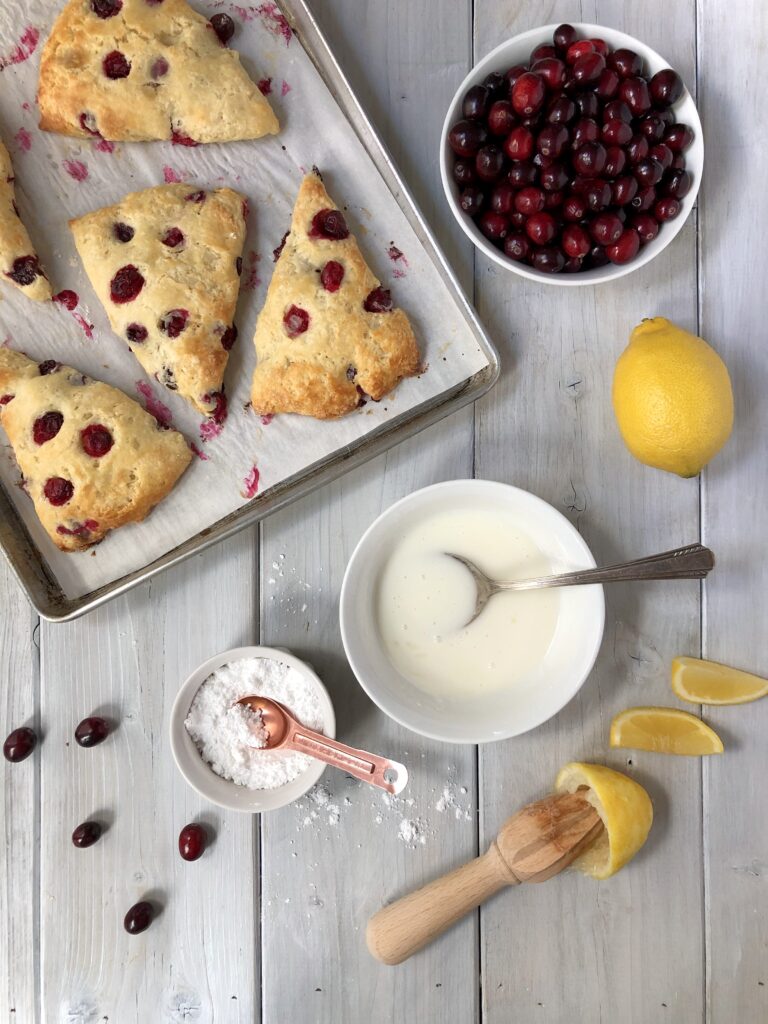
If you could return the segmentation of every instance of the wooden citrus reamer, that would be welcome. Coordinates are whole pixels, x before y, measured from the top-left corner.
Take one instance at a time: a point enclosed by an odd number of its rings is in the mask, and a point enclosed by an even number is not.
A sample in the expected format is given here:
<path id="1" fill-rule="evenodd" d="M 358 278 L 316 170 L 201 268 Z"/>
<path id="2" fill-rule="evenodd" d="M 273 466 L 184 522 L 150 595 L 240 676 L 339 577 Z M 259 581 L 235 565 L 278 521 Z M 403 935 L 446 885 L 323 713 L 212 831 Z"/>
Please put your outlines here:
<path id="1" fill-rule="evenodd" d="M 603 823 L 595 810 L 579 792 L 571 794 L 554 794 L 525 807 L 507 820 L 485 854 L 383 908 L 370 919 L 366 934 L 368 947 L 373 956 L 387 964 L 399 964 L 425 946 L 465 915 L 505 886 L 545 881 L 566 868 L 602 831 Z"/>

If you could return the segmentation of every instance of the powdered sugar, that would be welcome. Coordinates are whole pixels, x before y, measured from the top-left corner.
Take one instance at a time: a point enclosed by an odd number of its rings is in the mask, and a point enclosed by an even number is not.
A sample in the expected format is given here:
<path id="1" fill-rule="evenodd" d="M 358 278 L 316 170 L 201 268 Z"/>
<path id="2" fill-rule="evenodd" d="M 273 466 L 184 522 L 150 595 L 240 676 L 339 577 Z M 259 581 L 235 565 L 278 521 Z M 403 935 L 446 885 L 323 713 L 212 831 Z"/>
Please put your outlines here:
<path id="1" fill-rule="evenodd" d="M 260 714 L 236 704 L 239 698 L 248 695 L 258 695 L 271 698 L 283 704 L 308 728 L 322 731 L 323 723 L 322 709 L 317 691 L 301 672 L 285 663 L 265 658 L 240 659 L 218 669 L 205 680 L 193 699 L 185 724 L 186 728 L 202 757 L 215 773 L 238 784 L 254 790 L 275 789 L 295 779 L 313 763 L 313 759 L 300 753 L 263 750 L 268 736 Z"/>

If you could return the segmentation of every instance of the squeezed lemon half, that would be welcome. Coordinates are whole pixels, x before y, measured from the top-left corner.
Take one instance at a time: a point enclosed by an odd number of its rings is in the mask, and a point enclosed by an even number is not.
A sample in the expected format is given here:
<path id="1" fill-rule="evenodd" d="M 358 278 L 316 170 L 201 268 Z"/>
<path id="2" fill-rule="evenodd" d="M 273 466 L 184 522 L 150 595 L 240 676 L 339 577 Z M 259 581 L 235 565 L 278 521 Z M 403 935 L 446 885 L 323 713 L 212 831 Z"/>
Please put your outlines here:
<path id="1" fill-rule="evenodd" d="M 768 679 L 764 678 L 714 662 L 690 657 L 677 657 L 672 662 L 671 682 L 673 691 L 679 698 L 696 704 L 723 705 L 741 704 L 756 700 L 768 694 Z"/>
<path id="2" fill-rule="evenodd" d="M 564 766 L 557 775 L 555 791 L 572 793 L 585 788 L 584 796 L 595 809 L 603 822 L 604 828 L 598 839 L 574 861 L 574 866 L 595 879 L 605 879 L 616 873 L 635 856 L 646 840 L 653 820 L 653 810 L 650 798 L 642 786 L 624 774 L 604 766 L 585 763 L 573 762 Z"/>
<path id="3" fill-rule="evenodd" d="M 713 729 L 695 715 L 671 707 L 633 707 L 619 713 L 612 720 L 610 734 L 610 747 L 625 747 L 669 754 L 698 756 L 723 752 L 723 743 Z"/>

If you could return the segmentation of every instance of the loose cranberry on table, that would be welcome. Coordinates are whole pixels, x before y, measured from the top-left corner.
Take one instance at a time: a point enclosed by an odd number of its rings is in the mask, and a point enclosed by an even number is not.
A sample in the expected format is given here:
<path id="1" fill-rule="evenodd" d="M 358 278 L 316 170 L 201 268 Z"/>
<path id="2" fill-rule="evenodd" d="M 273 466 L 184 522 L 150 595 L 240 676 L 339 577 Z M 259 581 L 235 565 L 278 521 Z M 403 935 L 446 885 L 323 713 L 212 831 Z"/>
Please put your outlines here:
<path id="1" fill-rule="evenodd" d="M 693 141 L 692 129 L 676 120 L 674 106 L 685 91 L 680 77 L 669 67 L 650 76 L 640 55 L 628 48 L 611 49 L 603 39 L 580 39 L 574 27 L 566 24 L 557 27 L 551 40 L 534 47 L 525 62 L 489 73 L 481 84 L 470 87 L 462 99 L 461 118 L 449 131 L 448 142 L 454 154 L 453 178 L 458 187 L 461 207 L 485 236 L 511 259 L 548 273 L 575 273 L 634 259 L 640 249 L 656 237 L 664 223 L 680 214 L 681 201 L 694 184 L 685 164 L 685 152 Z"/>
<path id="2" fill-rule="evenodd" d="M 138 934 L 146 930 L 150 925 L 154 916 L 154 909 L 152 905 L 149 901 L 140 901 L 132 906 L 127 912 L 124 918 L 124 928 L 130 934 Z"/>
<path id="3" fill-rule="evenodd" d="M 178 844 L 180 856 L 185 860 L 190 862 L 199 859 L 205 850 L 208 840 L 206 829 L 200 823 L 190 823 L 183 827 L 179 835 Z"/>
<path id="4" fill-rule="evenodd" d="M 88 848 L 96 843 L 102 834 L 102 827 L 98 822 L 88 821 L 77 826 L 72 833 L 72 842 L 74 846 L 80 849 Z"/>
<path id="5" fill-rule="evenodd" d="M 21 727 L 12 731 L 5 740 L 3 747 L 3 753 L 6 760 L 13 763 L 21 762 L 32 753 L 37 743 L 37 735 L 30 727 Z"/>
<path id="6" fill-rule="evenodd" d="M 91 716 L 81 721 L 76 728 L 75 733 L 75 740 L 81 747 L 89 748 L 99 744 L 105 740 L 110 732 L 110 725 L 104 718 L 96 716 Z"/>

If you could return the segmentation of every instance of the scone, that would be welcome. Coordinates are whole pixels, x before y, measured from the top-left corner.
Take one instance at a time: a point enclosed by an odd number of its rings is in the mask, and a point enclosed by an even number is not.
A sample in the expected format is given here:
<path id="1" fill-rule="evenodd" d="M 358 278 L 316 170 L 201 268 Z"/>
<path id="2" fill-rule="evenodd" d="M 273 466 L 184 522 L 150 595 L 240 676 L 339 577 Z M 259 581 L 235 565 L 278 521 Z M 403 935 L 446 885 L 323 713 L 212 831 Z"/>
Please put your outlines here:
<path id="1" fill-rule="evenodd" d="M 40 301 L 51 299 L 51 289 L 25 227 L 20 218 L 15 201 L 14 174 L 10 156 L 5 146 L 0 141 L 0 272 L 3 279 L 11 282 L 30 298 Z"/>
<path id="2" fill-rule="evenodd" d="M 54 543 L 64 551 L 82 550 L 100 541 L 111 529 L 142 520 L 171 490 L 191 461 L 191 451 L 180 433 L 160 427 L 154 417 L 120 391 L 51 360 L 38 364 L 18 352 L 0 347 L 0 422 L 10 441 L 23 476 L 23 486 L 33 500 L 38 517 Z"/>
<path id="3" fill-rule="evenodd" d="M 38 101 L 41 113 L 40 126 L 43 130 L 82 137 L 97 136 L 113 141 L 172 140 L 185 145 L 252 139 L 279 132 L 279 124 L 268 102 L 241 65 L 238 52 L 228 49 L 219 39 L 211 24 L 182 0 L 69 0 L 53 27 L 41 55 Z"/>
<path id="4" fill-rule="evenodd" d="M 206 191 L 183 184 L 168 184 L 133 193 L 114 206 L 94 211 L 70 222 L 76 245 L 92 284 L 109 317 L 112 329 L 127 342 L 146 372 L 173 391 L 177 391 L 205 415 L 220 416 L 223 402 L 223 375 L 237 332 L 233 320 L 238 295 L 241 255 L 246 231 L 244 198 L 228 188 Z"/>
<path id="5" fill-rule="evenodd" d="M 420 365 L 419 351 L 410 322 L 403 311 L 393 308 L 391 296 L 369 269 L 342 215 L 328 195 L 317 171 L 304 177 L 294 209 L 290 230 L 284 242 L 255 331 L 257 363 L 252 382 L 252 406 L 260 414 L 291 412 L 325 419 L 341 416 L 357 407 L 363 392 L 377 401 L 394 388 L 401 379 L 418 373 Z"/>

